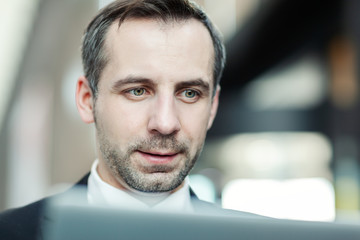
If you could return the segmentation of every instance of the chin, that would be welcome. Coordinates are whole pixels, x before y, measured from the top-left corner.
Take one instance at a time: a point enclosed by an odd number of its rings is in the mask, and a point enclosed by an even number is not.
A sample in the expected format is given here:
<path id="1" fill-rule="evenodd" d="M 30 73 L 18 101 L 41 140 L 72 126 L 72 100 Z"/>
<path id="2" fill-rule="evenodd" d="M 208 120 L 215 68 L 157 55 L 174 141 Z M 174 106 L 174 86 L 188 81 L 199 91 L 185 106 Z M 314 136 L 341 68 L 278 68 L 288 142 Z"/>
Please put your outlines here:
<path id="1" fill-rule="evenodd" d="M 137 179 L 139 181 L 132 181 L 126 183 L 132 188 L 138 191 L 152 193 L 170 192 L 174 190 L 180 186 L 183 183 L 184 177 L 178 174 L 170 173 L 153 173 L 149 174 L 145 174 L 148 176 L 143 176 L 143 178 Z"/>

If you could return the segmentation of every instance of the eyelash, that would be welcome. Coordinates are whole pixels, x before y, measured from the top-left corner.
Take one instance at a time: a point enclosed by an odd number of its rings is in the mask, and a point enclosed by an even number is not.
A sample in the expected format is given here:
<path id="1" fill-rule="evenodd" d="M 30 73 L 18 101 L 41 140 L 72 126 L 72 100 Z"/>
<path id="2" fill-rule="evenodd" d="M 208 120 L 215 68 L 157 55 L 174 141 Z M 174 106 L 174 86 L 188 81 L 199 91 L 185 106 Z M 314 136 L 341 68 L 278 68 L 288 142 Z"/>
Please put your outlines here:
<path id="1" fill-rule="evenodd" d="M 136 88 L 128 90 L 128 93 L 132 93 L 131 94 L 138 97 L 141 96 L 146 93 L 147 90 L 144 88 L 138 87 L 140 88 Z M 136 95 L 135 92 L 136 91 L 138 90 L 143 90 L 143 93 L 140 95 Z"/>
<path id="2" fill-rule="evenodd" d="M 125 89 L 120 92 L 120 94 L 122 94 L 134 97 L 140 97 L 144 95 L 148 94 L 152 91 L 150 91 L 145 87 L 135 87 L 131 88 Z M 135 92 L 139 90 L 142 90 L 142 94 L 140 95 L 136 95 Z"/>
<path id="3" fill-rule="evenodd" d="M 193 89 L 185 89 L 182 91 L 180 92 L 183 93 L 185 95 L 187 94 L 185 93 L 191 92 L 195 94 L 193 97 L 186 97 L 190 99 L 197 97 L 200 97 L 200 92 Z"/>
<path id="4" fill-rule="evenodd" d="M 200 97 L 201 99 L 202 95 L 200 91 L 194 89 L 188 88 L 178 91 L 181 98 L 182 96 L 185 102 L 192 102 L 190 103 L 196 102 Z M 144 87 L 137 87 L 135 88 L 128 89 L 123 92 L 126 94 L 131 96 L 129 97 L 138 98 L 144 97 L 144 95 L 151 92 Z M 194 94 L 194 96 L 192 97 L 188 97 L 184 96 L 189 92 L 190 92 Z M 136 93 L 134 92 L 138 90 L 142 90 L 143 91 L 142 94 L 138 95 L 134 94 Z"/>

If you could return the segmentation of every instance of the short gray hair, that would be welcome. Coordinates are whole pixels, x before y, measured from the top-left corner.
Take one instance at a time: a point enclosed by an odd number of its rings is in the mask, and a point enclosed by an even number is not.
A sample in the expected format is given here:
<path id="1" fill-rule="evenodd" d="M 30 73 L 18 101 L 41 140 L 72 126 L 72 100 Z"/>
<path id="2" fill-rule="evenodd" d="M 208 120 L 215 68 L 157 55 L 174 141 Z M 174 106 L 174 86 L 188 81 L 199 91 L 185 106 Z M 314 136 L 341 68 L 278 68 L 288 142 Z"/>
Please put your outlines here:
<path id="1" fill-rule="evenodd" d="M 196 4 L 188 0 L 118 0 L 110 4 L 101 10 L 93 19 L 89 24 L 84 34 L 82 49 L 82 57 L 85 76 L 88 80 L 95 99 L 97 95 L 97 87 L 102 71 L 107 63 L 108 59 L 104 50 L 104 43 L 106 38 L 106 34 L 110 26 L 114 21 L 119 20 L 119 26 L 127 19 L 153 19 L 160 20 L 165 22 L 170 21 L 181 21 L 193 18 L 202 22 L 209 32 L 213 42 L 215 56 L 214 57 L 213 75 L 214 91 L 215 94 L 216 88 L 220 81 L 225 63 L 225 50 L 221 36 L 204 11 Z"/>

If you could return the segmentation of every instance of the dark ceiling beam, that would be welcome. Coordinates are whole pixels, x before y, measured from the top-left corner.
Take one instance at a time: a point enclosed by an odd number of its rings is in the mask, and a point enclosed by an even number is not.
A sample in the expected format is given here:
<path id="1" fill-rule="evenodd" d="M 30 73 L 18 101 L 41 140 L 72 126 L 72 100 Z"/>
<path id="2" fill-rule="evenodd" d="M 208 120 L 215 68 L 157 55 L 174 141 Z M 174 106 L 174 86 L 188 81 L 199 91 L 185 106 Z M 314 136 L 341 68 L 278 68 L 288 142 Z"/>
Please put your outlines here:
<path id="1" fill-rule="evenodd" d="M 221 83 L 223 92 L 235 89 L 239 89 L 252 80 L 271 68 L 297 54 L 312 48 L 317 48 L 322 46 L 340 29 L 343 12 L 343 6 L 346 1 L 338 0 L 273 0 L 264 3 L 263 5 L 234 36 L 231 40 L 227 42 L 227 64 L 225 68 L 223 78 Z"/>

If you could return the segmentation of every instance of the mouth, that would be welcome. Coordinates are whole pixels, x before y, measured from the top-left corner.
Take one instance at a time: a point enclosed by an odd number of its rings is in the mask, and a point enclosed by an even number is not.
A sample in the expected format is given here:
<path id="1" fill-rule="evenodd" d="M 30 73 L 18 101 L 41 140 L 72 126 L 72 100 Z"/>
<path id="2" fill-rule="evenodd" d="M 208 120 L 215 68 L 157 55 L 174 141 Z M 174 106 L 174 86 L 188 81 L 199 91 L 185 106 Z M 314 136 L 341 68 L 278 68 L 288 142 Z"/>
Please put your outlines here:
<path id="1" fill-rule="evenodd" d="M 173 161 L 179 154 L 178 152 L 170 152 L 152 151 L 142 151 L 138 150 L 137 152 L 144 158 L 149 162 L 153 164 L 165 164 Z"/>

